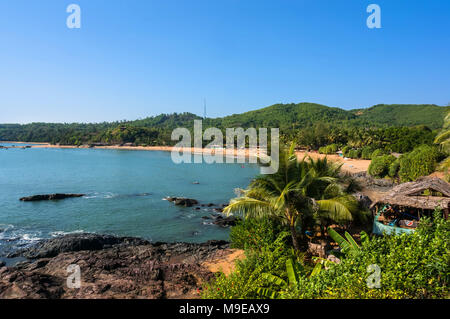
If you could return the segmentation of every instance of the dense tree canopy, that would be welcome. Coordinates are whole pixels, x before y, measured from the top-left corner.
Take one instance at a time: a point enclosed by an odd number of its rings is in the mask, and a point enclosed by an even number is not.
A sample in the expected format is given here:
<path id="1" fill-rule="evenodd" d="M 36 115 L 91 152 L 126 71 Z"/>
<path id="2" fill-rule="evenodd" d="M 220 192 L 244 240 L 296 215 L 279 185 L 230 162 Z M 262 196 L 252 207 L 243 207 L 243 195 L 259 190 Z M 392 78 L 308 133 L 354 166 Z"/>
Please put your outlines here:
<path id="1" fill-rule="evenodd" d="M 373 146 L 377 148 L 384 147 L 396 152 L 410 151 L 417 145 L 431 143 L 437 133 L 432 131 L 442 127 L 444 118 L 450 107 L 442 107 L 434 105 L 379 105 L 366 109 L 349 111 L 311 103 L 301 103 L 297 104 L 278 104 L 257 110 L 220 118 L 211 118 L 203 119 L 203 127 L 217 127 L 221 129 L 241 127 L 270 128 L 280 128 L 282 138 L 289 141 L 294 140 L 300 145 L 316 149 L 331 144 L 348 144 L 354 147 Z M 191 113 L 174 113 L 155 116 L 133 121 L 110 122 L 86 124 L 80 123 L 61 124 L 49 123 L 35 123 L 23 125 L 15 124 L 0 124 L 0 140 L 8 141 L 43 142 L 78 145 L 98 142 L 107 143 L 128 143 L 152 145 L 174 145 L 170 138 L 173 128 L 184 127 L 192 130 L 194 120 L 203 118 Z"/>

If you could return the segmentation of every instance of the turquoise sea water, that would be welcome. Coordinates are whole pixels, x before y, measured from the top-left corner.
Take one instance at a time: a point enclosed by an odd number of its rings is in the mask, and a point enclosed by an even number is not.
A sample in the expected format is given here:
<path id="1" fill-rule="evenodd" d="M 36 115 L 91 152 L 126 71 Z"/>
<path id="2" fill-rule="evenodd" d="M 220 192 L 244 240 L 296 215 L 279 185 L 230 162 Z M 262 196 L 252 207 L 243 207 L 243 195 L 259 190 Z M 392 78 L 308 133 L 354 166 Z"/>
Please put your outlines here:
<path id="1" fill-rule="evenodd" d="M 225 204 L 235 196 L 234 189 L 246 187 L 254 176 L 260 172 L 256 164 L 173 164 L 169 152 L 86 149 L 34 149 L 0 149 L 0 255 L 11 249 L 26 245 L 43 238 L 49 238 L 62 234 L 76 232 L 91 232 L 127 236 L 136 236 L 155 241 L 176 241 L 201 242 L 212 239 L 228 239 L 228 230 L 211 224 L 201 217 L 212 213 L 212 209 L 203 207 L 199 210 L 177 207 L 162 198 L 169 196 L 182 196 L 196 199 L 203 203 Z M 32 195 L 51 193 L 85 193 L 86 197 L 67 199 L 59 201 L 21 202 L 19 198 Z M 192 184 L 196 180 L 200 184 Z"/>

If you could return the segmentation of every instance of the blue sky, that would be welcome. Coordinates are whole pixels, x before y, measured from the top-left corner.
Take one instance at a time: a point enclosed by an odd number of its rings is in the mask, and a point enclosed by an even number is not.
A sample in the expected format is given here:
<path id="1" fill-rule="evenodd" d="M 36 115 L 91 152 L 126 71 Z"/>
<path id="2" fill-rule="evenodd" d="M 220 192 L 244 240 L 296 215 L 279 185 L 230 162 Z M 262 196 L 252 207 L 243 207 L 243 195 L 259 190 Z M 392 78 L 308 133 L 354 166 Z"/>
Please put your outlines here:
<path id="1" fill-rule="evenodd" d="M 307 101 L 349 109 L 369 106 L 380 103 L 432 103 L 445 106 L 450 100 L 450 1 L 424 0 L 339 0 L 278 0 L 274 1 L 252 0 L 126 0 L 1 0 L 0 8 L 0 123 L 55 122 L 94 122 L 141 118 L 162 113 L 182 112 L 203 113 L 203 99 L 207 100 L 208 116 L 214 117 L 238 113 L 274 104 Z M 80 4 L 82 27 L 77 30 L 66 28 L 66 7 L 72 3 Z M 381 6 L 382 29 L 370 29 L 366 27 L 367 6 L 373 2 Z"/>

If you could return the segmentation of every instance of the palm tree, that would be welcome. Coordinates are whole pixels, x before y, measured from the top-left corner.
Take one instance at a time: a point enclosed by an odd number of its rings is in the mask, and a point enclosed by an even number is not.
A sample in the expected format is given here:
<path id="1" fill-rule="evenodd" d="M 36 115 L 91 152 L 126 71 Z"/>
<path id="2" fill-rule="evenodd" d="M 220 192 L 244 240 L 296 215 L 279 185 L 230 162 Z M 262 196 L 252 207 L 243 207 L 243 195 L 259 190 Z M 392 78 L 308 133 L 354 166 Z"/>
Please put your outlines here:
<path id="1" fill-rule="evenodd" d="M 316 160 L 305 157 L 299 161 L 294 151 L 296 145 L 292 144 L 289 149 L 285 148 L 280 150 L 279 169 L 277 173 L 270 175 L 262 175 L 253 180 L 248 189 L 244 191 L 242 196 L 233 200 L 223 211 L 227 214 L 234 212 L 243 214 L 245 218 L 275 218 L 287 225 L 290 229 L 293 245 L 296 251 L 300 250 L 296 226 L 301 226 L 304 231 L 305 221 L 316 213 L 328 214 L 329 218 L 341 221 L 352 221 L 352 214 L 349 208 L 349 201 L 343 200 L 342 192 L 336 192 L 338 186 L 336 181 L 341 167 L 330 163 L 326 159 Z M 328 194 L 339 194 L 338 198 L 325 195 Z"/>
<path id="2" fill-rule="evenodd" d="M 448 113 L 444 119 L 444 123 L 443 127 L 441 131 L 436 137 L 434 143 L 436 144 L 440 144 L 442 149 L 443 150 L 448 153 L 450 153 L 450 113 Z"/>

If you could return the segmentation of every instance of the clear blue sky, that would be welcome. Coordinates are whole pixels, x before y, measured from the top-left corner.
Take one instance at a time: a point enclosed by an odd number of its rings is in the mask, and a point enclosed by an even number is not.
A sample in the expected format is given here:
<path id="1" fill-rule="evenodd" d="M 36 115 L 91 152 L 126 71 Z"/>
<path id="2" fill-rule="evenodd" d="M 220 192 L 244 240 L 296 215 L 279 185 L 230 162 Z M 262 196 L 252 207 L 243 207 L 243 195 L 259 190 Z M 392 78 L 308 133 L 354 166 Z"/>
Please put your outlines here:
<path id="1" fill-rule="evenodd" d="M 208 102 L 208 116 L 214 117 L 243 112 L 274 104 L 307 101 L 349 109 L 369 106 L 380 103 L 430 103 L 444 105 L 450 102 L 450 0 L 291 0 L 177 0 L 104 0 L 1 0 L 0 8 L 0 123 L 55 122 L 93 122 L 141 118 L 162 113 L 182 112 L 203 113 L 203 98 Z M 66 7 L 72 3 L 79 4 L 82 10 L 82 27 L 78 31 L 66 28 Z M 382 29 L 368 29 L 366 25 L 366 7 L 372 3 L 380 4 L 382 12 Z"/>

